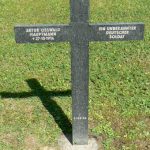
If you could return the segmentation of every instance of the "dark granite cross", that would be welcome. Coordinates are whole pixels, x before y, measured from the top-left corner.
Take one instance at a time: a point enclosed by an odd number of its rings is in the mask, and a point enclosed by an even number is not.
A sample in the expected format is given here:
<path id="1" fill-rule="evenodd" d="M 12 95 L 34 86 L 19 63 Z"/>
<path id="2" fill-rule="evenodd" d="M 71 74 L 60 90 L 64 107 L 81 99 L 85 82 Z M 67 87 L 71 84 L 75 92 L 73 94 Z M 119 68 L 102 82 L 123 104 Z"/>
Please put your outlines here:
<path id="1" fill-rule="evenodd" d="M 16 43 L 37 43 L 60 42 L 66 42 L 64 41 L 70 42 L 71 46 L 71 55 L 72 89 L 72 97 L 73 103 L 72 107 L 73 115 L 72 117 L 73 121 L 73 131 L 72 135 L 73 139 L 73 144 L 82 145 L 88 143 L 88 93 L 89 71 L 89 50 L 88 46 L 90 41 L 114 41 L 137 40 L 142 40 L 144 35 L 144 23 L 118 23 L 96 24 L 89 24 L 89 0 L 70 0 L 71 10 L 71 23 L 68 25 L 19 25 L 15 27 L 16 39 Z"/>

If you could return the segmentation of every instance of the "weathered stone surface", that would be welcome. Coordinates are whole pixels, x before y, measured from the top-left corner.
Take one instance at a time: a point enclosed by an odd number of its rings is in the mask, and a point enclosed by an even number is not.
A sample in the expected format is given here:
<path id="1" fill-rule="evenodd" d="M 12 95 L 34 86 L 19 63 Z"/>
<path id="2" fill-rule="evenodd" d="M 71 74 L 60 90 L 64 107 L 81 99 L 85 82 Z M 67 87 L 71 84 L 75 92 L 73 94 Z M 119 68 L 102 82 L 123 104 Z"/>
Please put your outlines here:
<path id="1" fill-rule="evenodd" d="M 68 139 L 69 138 L 66 138 L 63 134 L 58 141 L 58 143 L 60 150 L 98 150 L 99 148 L 98 144 L 96 140 L 97 139 L 91 138 L 89 138 L 88 143 L 88 145 L 72 145 Z"/>

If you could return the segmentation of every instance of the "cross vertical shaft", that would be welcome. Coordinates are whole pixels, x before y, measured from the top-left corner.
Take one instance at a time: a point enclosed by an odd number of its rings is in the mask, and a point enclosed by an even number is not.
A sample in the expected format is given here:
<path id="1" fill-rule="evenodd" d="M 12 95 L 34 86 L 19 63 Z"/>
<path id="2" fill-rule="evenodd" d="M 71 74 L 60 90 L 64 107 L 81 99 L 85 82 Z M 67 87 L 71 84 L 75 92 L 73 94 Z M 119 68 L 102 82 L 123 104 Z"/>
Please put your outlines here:
<path id="1" fill-rule="evenodd" d="M 71 24 L 73 29 L 71 43 L 71 64 L 72 84 L 72 98 L 73 102 L 72 107 L 73 107 L 72 111 L 73 119 L 73 132 L 72 136 L 73 144 L 80 145 L 84 145 L 88 143 L 88 92 L 89 72 L 89 44 L 88 39 L 86 34 L 89 32 L 87 32 L 89 13 L 88 14 L 89 8 L 89 0 L 71 0 Z"/>

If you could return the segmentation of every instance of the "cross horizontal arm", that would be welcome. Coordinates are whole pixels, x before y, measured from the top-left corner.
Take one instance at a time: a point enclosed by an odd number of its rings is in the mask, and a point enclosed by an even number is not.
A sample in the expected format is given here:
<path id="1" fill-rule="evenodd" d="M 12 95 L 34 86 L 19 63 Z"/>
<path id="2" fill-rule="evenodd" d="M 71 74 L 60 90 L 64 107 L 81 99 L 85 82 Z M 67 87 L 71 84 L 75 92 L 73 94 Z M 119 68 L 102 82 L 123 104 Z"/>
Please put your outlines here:
<path id="1" fill-rule="evenodd" d="M 89 41 L 120 41 L 137 40 L 142 40 L 144 37 L 144 24 L 142 23 L 109 23 L 105 24 L 92 24 L 89 26 L 90 30 L 89 35 Z"/>
<path id="2" fill-rule="evenodd" d="M 57 42 L 62 42 L 69 41 L 70 37 L 70 26 L 68 25 L 18 25 L 14 27 L 15 33 L 15 38 L 17 43 L 40 43 Z"/>

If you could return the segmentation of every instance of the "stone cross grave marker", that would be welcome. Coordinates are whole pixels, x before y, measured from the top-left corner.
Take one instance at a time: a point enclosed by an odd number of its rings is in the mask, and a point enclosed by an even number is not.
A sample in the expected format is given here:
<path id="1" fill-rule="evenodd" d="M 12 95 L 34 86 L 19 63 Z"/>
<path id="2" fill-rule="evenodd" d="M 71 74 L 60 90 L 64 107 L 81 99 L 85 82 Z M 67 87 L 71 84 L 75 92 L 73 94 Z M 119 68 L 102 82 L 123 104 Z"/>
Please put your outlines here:
<path id="1" fill-rule="evenodd" d="M 71 23 L 68 25 L 19 25 L 15 26 L 15 37 L 17 43 L 38 43 L 61 42 L 70 42 L 71 46 L 71 67 L 72 89 L 72 101 L 73 99 L 72 114 L 73 127 L 72 130 L 72 138 L 73 144 L 80 145 L 84 145 L 88 144 L 88 93 L 89 71 L 89 41 L 115 41 L 138 40 L 142 40 L 144 36 L 144 23 L 115 23 L 89 24 L 89 0 L 70 0 L 71 19 Z"/>

